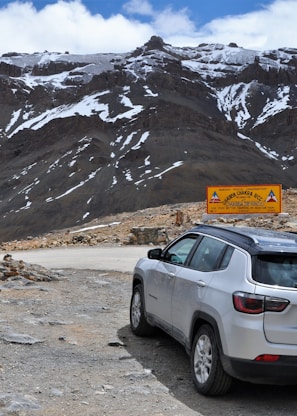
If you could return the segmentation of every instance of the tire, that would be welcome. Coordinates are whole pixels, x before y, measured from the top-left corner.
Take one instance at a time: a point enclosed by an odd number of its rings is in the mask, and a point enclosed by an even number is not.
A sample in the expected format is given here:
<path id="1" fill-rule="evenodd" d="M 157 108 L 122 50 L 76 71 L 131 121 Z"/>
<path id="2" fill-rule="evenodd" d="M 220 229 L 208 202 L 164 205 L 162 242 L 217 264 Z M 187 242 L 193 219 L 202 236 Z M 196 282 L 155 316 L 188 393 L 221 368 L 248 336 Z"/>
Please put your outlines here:
<path id="1" fill-rule="evenodd" d="M 199 328 L 194 340 L 191 353 L 191 370 L 193 379 L 195 386 L 199 393 L 204 394 L 202 395 L 216 396 L 225 394 L 229 389 L 231 385 L 232 379 L 224 370 L 221 363 L 218 347 L 212 327 L 209 325 L 204 325 Z"/>
<path id="2" fill-rule="evenodd" d="M 143 293 L 143 288 L 141 284 L 139 284 L 134 287 L 130 305 L 130 323 L 131 329 L 134 334 L 138 336 L 150 336 L 154 332 L 154 328 L 150 325 L 148 323 L 145 316 L 144 298 Z"/>

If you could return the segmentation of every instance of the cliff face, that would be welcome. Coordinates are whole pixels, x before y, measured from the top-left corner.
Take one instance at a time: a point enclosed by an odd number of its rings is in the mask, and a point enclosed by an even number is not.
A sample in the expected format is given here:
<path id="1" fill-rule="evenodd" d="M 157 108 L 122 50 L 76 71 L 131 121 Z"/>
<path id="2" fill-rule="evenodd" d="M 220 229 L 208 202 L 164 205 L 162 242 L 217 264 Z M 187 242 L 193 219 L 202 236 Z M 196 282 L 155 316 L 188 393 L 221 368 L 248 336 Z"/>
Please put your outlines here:
<path id="1" fill-rule="evenodd" d="M 75 55 L 51 53 L 28 55 L 8 54 L 0 58 L 0 213 L 1 241 L 32 235 L 81 224 L 103 215 L 180 202 L 192 202 L 205 200 L 205 186 L 262 183 L 281 183 L 284 188 L 296 186 L 296 166 L 297 50 L 285 49 L 263 53 L 243 49 L 233 45 L 201 45 L 196 48 L 177 48 L 166 44 L 159 38 L 154 37 L 145 45 L 128 54 Z"/>

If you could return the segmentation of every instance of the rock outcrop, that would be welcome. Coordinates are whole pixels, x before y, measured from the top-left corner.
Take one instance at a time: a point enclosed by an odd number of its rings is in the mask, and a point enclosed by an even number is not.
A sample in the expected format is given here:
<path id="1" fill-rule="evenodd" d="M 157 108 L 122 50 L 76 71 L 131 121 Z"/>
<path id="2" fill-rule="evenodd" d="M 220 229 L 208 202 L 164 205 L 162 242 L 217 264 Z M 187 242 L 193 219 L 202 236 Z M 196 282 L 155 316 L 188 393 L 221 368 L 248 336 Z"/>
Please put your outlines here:
<path id="1" fill-rule="evenodd" d="M 22 260 L 14 260 L 11 254 L 5 254 L 3 260 L 0 264 L 0 281 L 5 282 L 14 281 L 18 281 L 18 284 L 25 285 L 29 284 L 33 282 L 49 281 L 58 280 L 59 274 L 53 271 L 47 269 L 39 265 L 32 264 L 25 262 Z"/>

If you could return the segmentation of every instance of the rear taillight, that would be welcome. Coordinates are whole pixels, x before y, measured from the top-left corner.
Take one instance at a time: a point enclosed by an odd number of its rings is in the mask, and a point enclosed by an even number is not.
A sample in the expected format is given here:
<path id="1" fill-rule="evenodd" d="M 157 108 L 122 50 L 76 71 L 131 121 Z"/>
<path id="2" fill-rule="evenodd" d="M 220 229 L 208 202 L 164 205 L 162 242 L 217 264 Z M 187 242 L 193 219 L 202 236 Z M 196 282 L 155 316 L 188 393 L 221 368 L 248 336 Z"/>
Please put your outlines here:
<path id="1" fill-rule="evenodd" d="M 286 309 L 286 308 L 289 304 L 290 303 L 289 300 L 283 299 L 282 298 L 270 297 L 265 296 L 265 311 L 277 312 L 281 312 Z"/>
<path id="2" fill-rule="evenodd" d="M 236 310 L 240 312 L 251 314 L 258 314 L 264 312 L 264 298 L 263 296 L 253 295 L 248 293 L 240 292 L 235 292 L 233 295 L 233 303 Z"/>
<path id="3" fill-rule="evenodd" d="M 274 312 L 281 312 L 288 306 L 289 302 L 288 300 L 280 298 L 258 295 L 242 292 L 234 292 L 233 295 L 233 300 L 234 308 L 238 311 L 243 313 L 252 314 L 259 314 L 267 311 Z"/>

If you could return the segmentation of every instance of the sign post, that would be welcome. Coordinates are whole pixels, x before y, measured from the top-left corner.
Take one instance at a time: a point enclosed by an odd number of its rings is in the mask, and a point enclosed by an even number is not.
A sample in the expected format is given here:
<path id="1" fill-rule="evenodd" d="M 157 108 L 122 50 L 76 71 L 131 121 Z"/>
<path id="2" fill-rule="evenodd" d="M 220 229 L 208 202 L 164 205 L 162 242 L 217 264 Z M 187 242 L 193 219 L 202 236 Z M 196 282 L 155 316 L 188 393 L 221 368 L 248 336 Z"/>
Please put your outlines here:
<path id="1" fill-rule="evenodd" d="M 224 186 L 207 186 L 207 214 L 258 214 L 262 213 L 265 214 L 280 213 L 282 209 L 282 189 L 280 184 L 266 184 L 268 185 Z"/>

